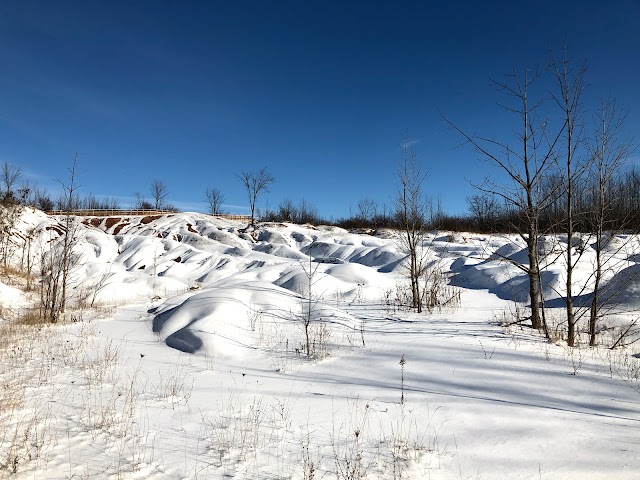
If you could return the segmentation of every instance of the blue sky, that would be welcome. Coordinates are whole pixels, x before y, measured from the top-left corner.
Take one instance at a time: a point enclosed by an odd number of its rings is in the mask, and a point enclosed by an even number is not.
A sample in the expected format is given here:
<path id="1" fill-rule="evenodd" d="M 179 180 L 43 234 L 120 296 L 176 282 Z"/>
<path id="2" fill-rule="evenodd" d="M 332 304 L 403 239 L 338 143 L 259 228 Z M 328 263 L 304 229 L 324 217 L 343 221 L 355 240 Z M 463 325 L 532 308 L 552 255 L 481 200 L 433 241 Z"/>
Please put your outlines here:
<path id="1" fill-rule="evenodd" d="M 358 200 L 366 196 L 387 203 L 395 188 L 394 165 L 404 132 L 408 132 L 429 173 L 426 190 L 453 213 L 465 212 L 465 196 L 473 192 L 468 183 L 492 172 L 472 151 L 458 147 L 461 140 L 442 123 L 439 111 L 464 128 L 502 138 L 509 135 L 512 127 L 495 103 L 501 99 L 489 82 L 515 69 L 544 64 L 550 46 L 559 50 L 566 37 L 573 57 L 588 60 L 588 99 L 610 92 L 631 110 L 626 127 L 640 133 L 640 2 L 633 0 L 566 2 L 534 2 L 272 1 L 213 1 L 201 2 L 123 1 L 41 2 L 4 0 L 0 6 L 0 160 L 20 166 L 30 182 L 55 190 L 77 151 L 82 192 L 119 197 L 125 207 L 136 191 L 147 195 L 151 181 L 157 178 L 169 185 L 169 201 L 186 210 L 204 210 L 204 188 L 221 188 L 231 211 L 246 213 L 247 200 L 235 173 L 267 166 L 277 181 L 264 199 L 272 208 L 285 198 L 309 200 L 326 217 L 341 217 L 355 211 Z"/>

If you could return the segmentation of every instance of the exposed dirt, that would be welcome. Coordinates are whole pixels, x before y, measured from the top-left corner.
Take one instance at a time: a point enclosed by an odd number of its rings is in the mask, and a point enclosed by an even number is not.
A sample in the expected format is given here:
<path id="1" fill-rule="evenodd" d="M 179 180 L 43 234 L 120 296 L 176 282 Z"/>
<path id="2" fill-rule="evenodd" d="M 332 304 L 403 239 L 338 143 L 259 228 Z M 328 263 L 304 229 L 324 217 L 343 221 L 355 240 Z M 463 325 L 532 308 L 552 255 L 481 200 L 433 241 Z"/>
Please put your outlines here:
<path id="1" fill-rule="evenodd" d="M 130 224 L 128 222 L 124 222 L 118 225 L 117 225 L 113 232 L 114 235 L 116 235 L 126 226 Z"/>
<path id="2" fill-rule="evenodd" d="M 142 219 L 140 223 L 142 224 L 146 224 L 151 223 L 151 222 L 160 218 L 162 217 L 158 215 L 155 216 L 146 216 L 143 218 Z"/>
<path id="3" fill-rule="evenodd" d="M 117 217 L 110 217 L 106 219 L 105 224 L 106 229 L 108 229 L 115 225 L 121 221 L 121 218 Z"/>
<path id="4" fill-rule="evenodd" d="M 98 218 L 90 218 L 92 219 L 87 219 L 82 222 L 83 224 L 87 225 L 91 225 L 94 227 L 98 227 L 102 221 L 102 219 Z"/>

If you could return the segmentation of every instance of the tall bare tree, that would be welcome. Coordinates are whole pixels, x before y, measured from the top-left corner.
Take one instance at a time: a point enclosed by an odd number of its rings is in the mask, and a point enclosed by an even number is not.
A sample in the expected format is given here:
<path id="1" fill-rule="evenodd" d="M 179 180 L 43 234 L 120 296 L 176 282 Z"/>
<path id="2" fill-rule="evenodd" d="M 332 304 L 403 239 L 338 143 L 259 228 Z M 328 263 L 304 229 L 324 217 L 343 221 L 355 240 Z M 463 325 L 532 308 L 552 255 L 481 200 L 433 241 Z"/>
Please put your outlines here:
<path id="1" fill-rule="evenodd" d="M 151 184 L 150 188 L 150 192 L 154 202 L 154 210 L 160 210 L 166 207 L 166 198 L 168 195 L 168 187 L 162 180 L 154 179 Z"/>
<path id="2" fill-rule="evenodd" d="M 482 192 L 502 198 L 506 207 L 511 209 L 517 216 L 517 223 L 514 227 L 526 244 L 528 260 L 527 264 L 513 263 L 516 267 L 522 270 L 528 277 L 529 295 L 531 310 L 531 326 L 536 329 L 544 327 L 540 305 L 541 300 L 540 265 L 538 245 L 540 215 L 545 206 L 545 200 L 541 195 L 541 187 L 546 174 L 554 158 L 558 141 L 563 129 L 552 135 L 547 132 L 546 123 L 538 118 L 538 111 L 542 101 L 531 101 L 529 92 L 540 75 L 533 75 L 527 70 L 521 75 L 514 70 L 504 82 L 494 82 L 496 88 L 511 100 L 513 104 L 501 106 L 505 110 L 517 117 L 519 124 L 519 133 L 514 130 L 515 144 L 469 133 L 458 127 L 446 118 L 443 119 L 468 142 L 479 155 L 507 177 L 508 182 L 500 183 L 489 177 L 481 184 L 475 186 Z"/>
<path id="3" fill-rule="evenodd" d="M 562 144 L 562 150 L 558 157 L 558 162 L 564 178 L 565 212 L 563 220 L 563 230 L 567 238 L 567 246 L 565 251 L 566 269 L 566 289 L 567 345 L 573 347 L 576 340 L 576 317 L 574 309 L 573 274 L 576 265 L 581 255 L 574 255 L 574 240 L 576 220 L 576 213 L 575 204 L 577 200 L 576 187 L 588 167 L 588 158 L 579 158 L 579 153 L 584 144 L 585 140 L 583 132 L 581 99 L 585 88 L 584 78 L 586 71 L 586 64 L 574 66 L 567 54 L 567 45 L 563 49 L 562 59 L 558 60 L 552 56 L 550 70 L 557 83 L 557 90 L 551 95 L 555 103 L 560 110 L 563 125 Z"/>
<path id="4" fill-rule="evenodd" d="M 313 263 L 312 250 L 315 244 L 312 242 L 307 246 L 308 266 L 301 260 L 300 265 L 307 279 L 306 292 L 304 289 L 299 293 L 303 298 L 300 306 L 300 310 L 294 317 L 301 327 L 303 331 L 305 339 L 304 347 L 305 353 L 308 357 L 312 357 L 319 353 L 313 338 L 314 323 L 318 321 L 318 306 L 320 299 L 314 295 L 313 289 L 317 280 L 316 274 L 321 263 Z"/>
<path id="5" fill-rule="evenodd" d="M 61 182 L 63 191 L 63 195 L 66 200 L 64 223 L 65 227 L 65 232 L 63 236 L 63 242 L 61 255 L 62 275 L 60 313 L 65 312 L 70 272 L 76 261 L 74 256 L 73 249 L 77 241 L 78 219 L 72 214 L 75 205 L 79 202 L 77 191 L 79 186 L 76 182 L 76 171 L 78 156 L 77 153 L 73 159 L 73 163 L 69 170 L 69 178 L 67 183 Z"/>
<path id="6" fill-rule="evenodd" d="M 616 205 L 623 199 L 619 198 L 621 192 L 612 188 L 615 175 L 620 172 L 631 154 L 635 151 L 634 141 L 631 137 L 625 136 L 622 130 L 625 122 L 627 112 L 617 108 L 615 101 L 609 98 L 602 98 L 600 108 L 596 121 L 596 127 L 589 147 L 593 161 L 591 168 L 590 176 L 594 179 L 591 190 L 593 197 L 592 201 L 593 207 L 588 220 L 594 239 L 593 246 L 595 253 L 594 285 L 589 312 L 589 345 L 594 346 L 596 342 L 597 322 L 603 308 L 609 299 L 607 295 L 602 295 L 602 280 L 608 266 L 603 254 L 610 244 L 616 228 L 623 228 L 630 219 L 621 217 L 620 212 L 616 210 Z"/>
<path id="7" fill-rule="evenodd" d="M 400 146 L 401 152 L 401 157 L 396 166 L 398 179 L 400 184 L 394 199 L 395 217 L 401 231 L 400 239 L 402 248 L 407 254 L 409 261 L 409 275 L 412 297 L 412 306 L 418 313 L 422 312 L 423 300 L 420 289 L 420 278 L 424 270 L 424 260 L 422 244 L 427 230 L 427 215 L 428 203 L 424 191 L 424 183 L 426 179 L 426 175 L 417 159 L 415 151 L 405 135 L 404 143 Z"/>
<path id="8" fill-rule="evenodd" d="M 206 200 L 209 207 L 209 211 L 211 215 L 218 215 L 223 213 L 222 207 L 225 200 L 224 195 L 220 189 L 216 188 L 207 188 L 205 191 Z"/>
<path id="9" fill-rule="evenodd" d="M 76 181 L 76 170 L 78 158 L 77 153 L 73 159 L 73 163 L 69 170 L 69 176 L 66 182 L 60 181 L 63 193 L 61 197 L 62 209 L 65 213 L 62 223 L 62 228 L 53 228 L 51 232 L 58 232 L 59 236 L 56 242 L 52 242 L 49 251 L 43 252 L 41 262 L 41 318 L 54 323 L 58 321 L 60 315 L 65 312 L 68 286 L 72 270 L 77 263 L 78 257 L 73 251 L 78 239 L 79 221 L 73 212 L 79 201 L 77 197 L 77 191 L 79 187 Z"/>
<path id="10" fill-rule="evenodd" d="M 261 193 L 269 191 L 269 186 L 275 182 L 275 178 L 267 171 L 266 166 L 257 171 L 244 171 L 237 175 L 238 178 L 246 190 L 249 202 L 251 214 L 251 224 L 255 224 L 255 213 L 257 201 Z"/>

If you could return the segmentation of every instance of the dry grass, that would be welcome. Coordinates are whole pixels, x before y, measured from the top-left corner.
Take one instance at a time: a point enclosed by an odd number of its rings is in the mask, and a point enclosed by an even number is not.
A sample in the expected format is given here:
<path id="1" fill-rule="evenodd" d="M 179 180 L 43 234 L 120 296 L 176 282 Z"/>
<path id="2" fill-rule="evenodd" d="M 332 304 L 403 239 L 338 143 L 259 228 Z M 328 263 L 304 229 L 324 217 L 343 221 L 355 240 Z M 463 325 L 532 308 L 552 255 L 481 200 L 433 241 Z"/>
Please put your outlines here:
<path id="1" fill-rule="evenodd" d="M 49 323 L 47 320 L 42 317 L 41 312 L 39 308 L 27 308 L 21 310 L 16 319 L 15 322 L 17 325 L 28 326 L 32 327 Z"/>
<path id="2" fill-rule="evenodd" d="M 0 267 L 0 276 L 5 284 L 19 288 L 25 291 L 29 291 L 27 287 L 34 285 L 37 280 L 35 276 L 17 268 L 10 266 Z"/>
<path id="3" fill-rule="evenodd" d="M 39 460 L 50 445 L 50 429 L 52 414 L 47 402 L 40 401 L 27 393 L 32 389 L 47 385 L 51 380 L 48 363 L 42 360 L 53 355 L 51 337 L 46 329 L 18 323 L 9 318 L 5 308 L 0 326 L 0 472 L 16 473 L 30 462 Z"/>
<path id="4" fill-rule="evenodd" d="M 71 321 L 81 319 L 83 311 L 68 312 L 63 322 L 52 324 L 43 321 L 38 307 L 18 309 L 0 309 L 0 478 L 21 473 L 42 471 L 59 466 L 59 455 L 54 454 L 61 438 L 67 438 L 69 443 L 69 472 L 88 466 L 73 465 L 74 448 L 84 448 L 87 442 L 75 441 L 76 437 L 89 437 L 103 453 L 95 457 L 101 472 L 118 479 L 139 469 L 141 463 L 148 464 L 153 461 L 153 445 L 148 445 L 148 427 L 144 428 L 140 422 L 139 398 L 146 393 L 146 384 L 139 378 L 140 368 L 132 370 L 122 363 L 121 354 L 122 346 L 98 337 L 95 324 L 80 322 L 72 326 Z M 74 422 L 62 422 L 64 418 L 77 418 Z M 72 378 L 73 388 L 65 389 Z"/>
<path id="5" fill-rule="evenodd" d="M 94 458 L 101 472 L 115 478 L 122 478 L 140 469 L 141 463 L 148 464 L 153 461 L 153 445 L 148 444 L 148 425 L 140 422 L 139 399 L 146 393 L 146 383 L 140 377 L 140 366 L 129 368 L 123 364 L 121 353 L 123 346 L 110 341 L 105 341 L 99 336 L 95 325 L 88 323 L 78 324 L 70 330 L 70 325 L 49 325 L 24 320 L 24 314 L 8 319 L 5 311 L 0 323 L 0 477 L 18 473 L 42 471 L 59 466 L 51 461 L 59 462 L 53 454 L 61 438 L 69 438 L 69 472 L 84 466 L 73 464 L 75 448 L 84 448 L 87 442 L 75 441 L 75 437 L 88 437 L 101 453 Z M 72 379 L 73 389 L 60 387 L 68 383 Z M 77 418 L 75 422 L 62 422 L 62 418 Z M 51 403 L 52 396 L 58 400 Z"/>

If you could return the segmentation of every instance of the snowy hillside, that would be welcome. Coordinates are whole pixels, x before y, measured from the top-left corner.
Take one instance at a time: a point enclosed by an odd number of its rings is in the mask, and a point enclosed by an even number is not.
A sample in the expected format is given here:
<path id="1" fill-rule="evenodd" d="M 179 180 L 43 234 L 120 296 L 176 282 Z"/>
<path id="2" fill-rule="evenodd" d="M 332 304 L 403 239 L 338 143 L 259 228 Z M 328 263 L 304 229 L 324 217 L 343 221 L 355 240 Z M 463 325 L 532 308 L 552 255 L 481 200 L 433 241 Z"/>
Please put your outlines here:
<path id="1" fill-rule="evenodd" d="M 525 244 L 515 236 L 431 233 L 424 244 L 430 271 L 450 304 L 419 315 L 402 306 L 407 284 L 405 256 L 393 231 L 357 234 L 335 227 L 269 223 L 253 227 L 193 212 L 161 216 L 81 219 L 70 281 L 66 322 L 35 327 L 15 324 L 39 301 L 37 282 L 25 293 L 25 278 L 16 274 L 0 279 L 0 422 L 0 476 L 20 478 L 377 479 L 531 479 L 640 478 L 640 345 L 610 350 L 611 341 L 636 319 L 640 310 L 640 238 L 620 236 L 608 244 L 606 290 L 611 306 L 597 347 L 568 349 L 561 340 L 564 278 L 560 238 L 545 238 L 543 284 L 550 324 L 558 327 L 554 343 L 517 321 L 527 302 L 527 277 L 517 264 L 526 258 Z M 11 261 L 15 271 L 24 270 L 27 260 L 35 277 L 39 274 L 42 260 L 66 230 L 62 220 L 28 209 L 16 227 Z M 592 287 L 593 250 L 586 237 L 574 277 L 580 310 L 586 309 Z"/>

